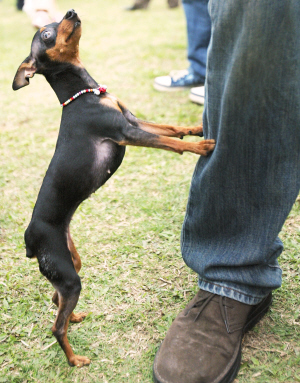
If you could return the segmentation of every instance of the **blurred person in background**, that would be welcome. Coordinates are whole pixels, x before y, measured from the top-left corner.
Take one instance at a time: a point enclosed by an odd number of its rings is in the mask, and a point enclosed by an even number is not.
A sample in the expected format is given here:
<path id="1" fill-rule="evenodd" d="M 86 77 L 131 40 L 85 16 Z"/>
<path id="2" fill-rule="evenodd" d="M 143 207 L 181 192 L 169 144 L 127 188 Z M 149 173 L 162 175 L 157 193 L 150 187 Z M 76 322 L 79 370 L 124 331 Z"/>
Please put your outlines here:
<path id="1" fill-rule="evenodd" d="M 126 10 L 132 11 L 135 10 L 143 9 L 147 9 L 148 6 L 150 2 L 150 0 L 135 0 L 134 4 L 131 6 L 126 8 Z M 179 6 L 179 0 L 167 0 L 167 1 L 169 8 L 175 8 Z"/>
<path id="2" fill-rule="evenodd" d="M 200 104 L 204 104 L 204 86 L 206 75 L 206 69 L 207 51 L 210 40 L 211 32 L 211 20 L 208 11 L 208 0 L 182 0 L 182 4 L 185 12 L 187 28 L 187 56 L 189 63 L 189 68 L 184 70 L 172 70 L 169 75 L 157 77 L 154 81 L 154 88 L 159 91 L 164 91 L 168 92 L 191 88 L 189 98 L 194 102 Z"/>
<path id="3" fill-rule="evenodd" d="M 23 1 L 19 0 L 17 2 L 17 8 L 24 11 L 29 17 L 33 26 L 36 28 L 40 28 L 44 26 L 53 22 L 60 22 L 63 17 L 63 13 L 59 12 L 56 6 L 55 0 L 27 0 Z"/>

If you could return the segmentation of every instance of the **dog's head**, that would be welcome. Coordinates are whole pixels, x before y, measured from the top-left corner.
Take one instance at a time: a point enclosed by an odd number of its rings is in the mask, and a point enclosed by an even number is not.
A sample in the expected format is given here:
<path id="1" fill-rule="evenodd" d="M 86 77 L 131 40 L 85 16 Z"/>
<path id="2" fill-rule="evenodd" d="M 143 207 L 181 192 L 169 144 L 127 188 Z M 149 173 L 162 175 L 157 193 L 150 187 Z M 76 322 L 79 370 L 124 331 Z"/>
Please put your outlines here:
<path id="1" fill-rule="evenodd" d="M 81 67 L 82 65 L 79 56 L 79 42 L 81 35 L 81 22 L 77 14 L 74 10 L 69 10 L 60 23 L 54 23 L 47 25 L 36 32 L 32 42 L 30 55 L 22 62 L 17 71 L 13 83 L 13 90 L 17 90 L 29 84 L 29 78 L 33 77 L 35 73 L 47 75 L 47 74 L 60 72 L 67 66 L 73 65 Z"/>

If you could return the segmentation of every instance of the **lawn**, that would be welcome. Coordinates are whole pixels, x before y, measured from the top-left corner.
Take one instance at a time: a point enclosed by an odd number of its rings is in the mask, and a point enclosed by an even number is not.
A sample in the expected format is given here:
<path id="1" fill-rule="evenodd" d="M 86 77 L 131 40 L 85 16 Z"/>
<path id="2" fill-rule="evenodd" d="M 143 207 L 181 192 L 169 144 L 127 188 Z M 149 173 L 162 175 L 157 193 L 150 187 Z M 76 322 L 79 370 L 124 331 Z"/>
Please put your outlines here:
<path id="1" fill-rule="evenodd" d="M 28 224 L 43 177 L 53 153 L 60 121 L 61 109 L 54 93 L 43 77 L 37 75 L 30 81 L 30 85 L 16 92 L 12 91 L 11 84 L 18 66 L 29 53 L 34 30 L 25 14 L 16 10 L 14 0 L 0 1 L 1 20 L 0 41 L 1 84 L 0 91 L 1 118 L 0 173 L 0 382 L 79 382 L 150 383 L 152 379 L 152 364 L 155 353 L 173 319 L 197 291 L 196 275 L 185 266 L 180 255 L 180 231 L 184 217 L 190 183 L 197 156 L 189 153 L 182 156 L 169 152 L 150 149 L 129 147 L 122 165 L 112 179 L 80 206 L 73 219 L 71 229 L 74 241 L 81 256 L 83 266 L 80 273 L 83 287 L 77 310 L 90 312 L 83 323 L 69 325 L 69 339 L 76 353 L 92 358 L 91 366 L 79 369 L 70 368 L 50 329 L 55 318 L 56 309 L 50 300 L 54 289 L 39 272 L 36 260 L 30 260 L 25 257 L 23 234 Z M 182 9 L 168 10 L 165 1 L 153 0 L 149 10 L 129 13 L 122 10 L 132 0 L 90 0 L 86 4 L 78 0 L 60 0 L 59 5 L 62 12 L 74 7 L 83 21 L 83 35 L 81 41 L 81 58 L 91 75 L 99 82 L 108 86 L 108 91 L 116 95 L 139 117 L 160 123 L 164 122 L 185 125 L 199 124 L 203 108 L 188 102 L 188 91 L 166 95 L 153 90 L 153 79 L 174 69 L 187 68 L 185 21 Z M 259 325 L 245 337 L 242 364 L 236 383 L 262 382 L 300 382 L 300 277 L 300 201 L 297 200 L 281 234 L 286 248 L 280 259 L 283 272 L 283 287 L 275 292 L 272 309 Z"/>

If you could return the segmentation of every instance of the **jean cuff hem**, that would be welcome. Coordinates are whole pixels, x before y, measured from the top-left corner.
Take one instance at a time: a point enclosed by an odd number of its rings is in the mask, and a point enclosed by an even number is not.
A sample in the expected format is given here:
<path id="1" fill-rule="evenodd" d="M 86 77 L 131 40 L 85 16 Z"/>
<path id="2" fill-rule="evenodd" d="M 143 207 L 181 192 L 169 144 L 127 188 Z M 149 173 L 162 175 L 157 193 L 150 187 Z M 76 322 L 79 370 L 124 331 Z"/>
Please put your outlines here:
<path id="1" fill-rule="evenodd" d="M 198 285 L 201 290 L 207 291 L 211 293 L 227 297 L 231 299 L 233 299 L 245 304 L 252 305 L 256 305 L 260 303 L 265 297 L 268 294 L 261 296 L 252 296 L 227 286 L 216 283 L 206 281 L 200 278 L 198 280 Z"/>

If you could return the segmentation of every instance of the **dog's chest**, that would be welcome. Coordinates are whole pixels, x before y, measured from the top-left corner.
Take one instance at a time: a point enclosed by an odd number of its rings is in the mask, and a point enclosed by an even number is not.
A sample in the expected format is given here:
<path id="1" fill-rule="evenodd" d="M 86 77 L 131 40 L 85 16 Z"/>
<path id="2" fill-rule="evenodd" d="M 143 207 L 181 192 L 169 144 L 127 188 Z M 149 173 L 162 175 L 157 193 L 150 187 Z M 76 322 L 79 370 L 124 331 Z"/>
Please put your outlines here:
<path id="1" fill-rule="evenodd" d="M 125 148 L 118 145 L 112 141 L 108 139 L 100 139 L 93 142 L 94 154 L 94 159 L 92 168 L 95 184 L 96 189 L 103 185 L 112 175 L 117 169 L 121 163 L 125 152 Z"/>

